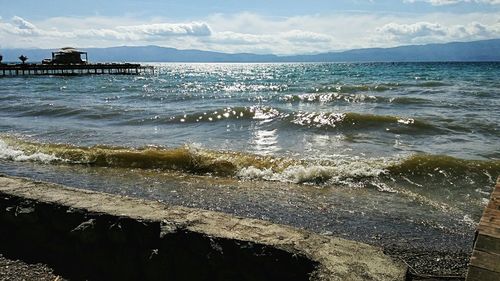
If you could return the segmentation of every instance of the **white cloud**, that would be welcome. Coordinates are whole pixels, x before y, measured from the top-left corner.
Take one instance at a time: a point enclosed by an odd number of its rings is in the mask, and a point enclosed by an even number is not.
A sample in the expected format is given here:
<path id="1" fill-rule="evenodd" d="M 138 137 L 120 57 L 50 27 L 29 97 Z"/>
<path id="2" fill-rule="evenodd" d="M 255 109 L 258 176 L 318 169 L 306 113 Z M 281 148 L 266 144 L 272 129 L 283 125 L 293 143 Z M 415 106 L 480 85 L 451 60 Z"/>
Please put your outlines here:
<path id="1" fill-rule="evenodd" d="M 365 16 L 357 17 L 352 17 L 348 15 L 309 15 L 290 17 L 267 17 L 249 13 L 225 15 L 218 14 L 210 16 L 207 20 L 214 32 L 212 39 L 217 39 L 219 44 L 218 49 L 231 52 L 243 52 L 254 51 L 263 52 L 269 50 L 276 54 L 313 53 L 344 49 L 356 46 L 363 46 L 366 41 L 366 35 L 363 29 L 367 25 L 363 22 Z M 351 29 L 343 28 L 344 25 L 350 25 Z M 349 40 L 351 36 L 357 40 Z M 256 51 L 256 44 L 260 45 Z"/>
<path id="2" fill-rule="evenodd" d="M 0 30 L 7 34 L 23 36 L 42 36 L 52 38 L 85 38 L 111 40 L 125 41 L 130 40 L 157 40 L 165 37 L 186 36 L 210 36 L 212 31 L 206 23 L 197 22 L 187 23 L 165 23 L 147 24 L 123 26 L 119 26 L 111 28 L 96 28 L 74 29 L 70 31 L 60 31 L 57 29 L 43 29 L 39 28 L 30 22 L 20 17 L 16 16 L 12 18 L 11 23 L 0 22 Z"/>
<path id="3" fill-rule="evenodd" d="M 61 37 L 65 38 L 69 38 L 76 37 L 72 33 L 66 32 L 62 32 L 55 30 L 47 30 L 41 29 L 36 26 L 30 22 L 18 16 L 14 16 L 11 21 L 13 23 L 6 23 L 0 22 L 0 31 L 8 34 L 20 36 L 29 36 L 36 37 L 41 36 L 54 37 L 61 38 Z"/>
<path id="4" fill-rule="evenodd" d="M 36 27 L 31 23 L 18 16 L 14 16 L 12 19 L 12 21 L 17 28 L 25 30 L 36 30 Z"/>
<path id="5" fill-rule="evenodd" d="M 227 15 L 216 14 L 190 22 L 176 22 L 163 18 L 145 19 L 118 17 L 113 18 L 97 16 L 86 18 L 56 17 L 34 22 L 18 17 L 7 20 L 0 20 L 0 42 L 4 48 L 30 47 L 53 48 L 69 45 L 79 47 L 105 47 L 121 45 L 155 45 L 172 47 L 182 49 L 199 49 L 234 53 L 241 52 L 287 54 L 315 53 L 366 47 L 388 47 L 407 44 L 416 44 L 496 38 L 500 37 L 500 23 L 497 13 L 464 13 L 460 14 L 442 13 L 420 14 L 374 14 L 359 12 L 307 15 L 289 17 L 268 17 L 250 13 Z"/>
<path id="6" fill-rule="evenodd" d="M 413 24 L 406 24 L 390 23 L 385 25 L 378 29 L 379 32 L 389 34 L 387 35 L 393 36 L 393 39 L 401 39 L 405 40 L 419 37 L 436 36 L 443 36 L 447 34 L 446 29 L 441 25 L 436 23 L 422 22 L 418 22 Z"/>
<path id="7" fill-rule="evenodd" d="M 73 31 L 76 37 L 82 38 L 108 40 L 123 41 L 151 41 L 160 40 L 171 37 L 190 36 L 210 36 L 212 32 L 209 26 L 205 23 L 192 22 L 194 23 L 189 23 L 173 24 L 169 23 L 153 24 L 147 24 L 127 26 L 118 26 L 114 28 L 86 29 L 80 29 Z"/>
<path id="8" fill-rule="evenodd" d="M 210 46 L 214 50 L 229 52 L 243 52 L 266 53 L 291 54 L 296 53 L 309 53 L 320 52 L 326 50 L 331 50 L 332 46 L 333 38 L 327 35 L 319 33 L 300 30 L 290 30 L 290 31 L 271 33 L 255 34 L 235 32 L 228 31 L 216 32 L 211 36 L 203 39 L 204 47 Z"/>
<path id="9" fill-rule="evenodd" d="M 84 30 L 75 30 L 74 33 L 77 37 L 84 39 L 101 39 L 105 40 L 126 41 L 130 41 L 139 40 L 141 37 L 131 32 L 121 32 L 111 29 L 88 29 Z"/>
<path id="10" fill-rule="evenodd" d="M 0 30 L 6 33 L 24 35 L 38 35 L 39 33 L 38 29 L 32 24 L 19 17 L 16 16 L 12 18 L 12 23 L 1 23 L 0 21 Z"/>
<path id="11" fill-rule="evenodd" d="M 282 37 L 292 42 L 303 43 L 318 43 L 331 42 L 333 38 L 330 36 L 323 34 L 314 32 L 299 30 L 293 30 L 283 33 Z"/>
<path id="12" fill-rule="evenodd" d="M 185 23 L 175 24 L 167 23 L 151 24 L 147 24 L 132 26 L 118 26 L 116 29 L 118 32 L 129 33 L 146 36 L 181 36 L 185 35 L 190 36 L 210 36 L 212 32 L 210 28 L 206 23 L 198 22 L 194 22 L 190 23 Z"/>
<path id="13" fill-rule="evenodd" d="M 390 23 L 378 28 L 378 32 L 390 40 L 405 43 L 434 42 L 444 42 L 458 40 L 463 40 L 467 41 L 500 37 L 500 23 L 486 25 L 478 22 L 474 22 L 464 25 L 454 25 L 444 26 L 437 23 L 421 22 L 410 24 L 406 24 Z"/>
<path id="14" fill-rule="evenodd" d="M 409 3 L 422 2 L 426 2 L 432 5 L 437 6 L 452 5 L 462 3 L 473 3 L 486 4 L 495 5 L 500 4 L 500 0 L 404 0 L 404 2 Z"/>
<path id="15" fill-rule="evenodd" d="M 274 41 L 274 37 L 266 35 L 258 35 L 245 33 L 241 33 L 229 31 L 225 31 L 221 32 L 216 32 L 208 41 L 215 43 L 221 44 L 238 45 L 248 45 L 263 44 L 271 42 L 269 41 Z"/>
<path id="16" fill-rule="evenodd" d="M 297 43 L 314 44 L 331 42 L 333 37 L 323 34 L 300 30 L 292 30 L 273 34 L 258 34 L 240 33 L 228 31 L 218 32 L 210 39 L 214 42 L 229 44 L 261 44 L 270 43 L 274 44 L 282 41 L 286 41 L 290 43 Z"/>

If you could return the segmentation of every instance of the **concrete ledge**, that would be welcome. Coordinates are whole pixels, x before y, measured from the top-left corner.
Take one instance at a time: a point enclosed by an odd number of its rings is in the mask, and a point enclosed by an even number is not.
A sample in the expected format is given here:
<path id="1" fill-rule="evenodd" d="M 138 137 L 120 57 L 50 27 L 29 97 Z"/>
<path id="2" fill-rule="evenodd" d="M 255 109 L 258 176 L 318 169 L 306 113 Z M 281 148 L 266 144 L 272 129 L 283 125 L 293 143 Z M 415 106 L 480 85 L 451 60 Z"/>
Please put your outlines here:
<path id="1" fill-rule="evenodd" d="M 405 280 L 406 267 L 387 256 L 378 248 L 344 239 L 322 236 L 303 230 L 259 220 L 236 217 L 221 213 L 175 206 L 168 206 L 157 202 L 70 188 L 59 185 L 2 176 L 0 180 L 0 250 L 4 254 L 49 264 L 60 274 L 74 280 L 156 280 L 160 279 L 179 280 Z"/>

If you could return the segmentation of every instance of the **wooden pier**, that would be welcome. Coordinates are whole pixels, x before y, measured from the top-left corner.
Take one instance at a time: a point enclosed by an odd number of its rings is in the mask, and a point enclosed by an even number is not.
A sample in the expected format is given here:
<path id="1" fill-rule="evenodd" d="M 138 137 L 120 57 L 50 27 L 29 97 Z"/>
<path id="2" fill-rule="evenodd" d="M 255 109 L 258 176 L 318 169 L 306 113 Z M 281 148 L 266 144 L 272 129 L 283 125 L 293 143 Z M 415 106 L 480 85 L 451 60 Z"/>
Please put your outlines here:
<path id="1" fill-rule="evenodd" d="M 46 75 L 60 75 L 64 76 L 75 75 L 86 75 L 93 74 L 91 75 L 106 74 L 124 74 L 137 75 L 143 73 L 147 73 L 154 74 L 154 70 L 153 66 L 143 66 L 139 64 L 125 63 L 111 63 L 107 64 L 103 63 L 98 63 L 94 64 L 16 64 L 0 64 L 0 76 L 24 76 L 31 75 L 29 76 Z"/>
<path id="2" fill-rule="evenodd" d="M 466 280 L 469 281 L 485 281 L 487 280 L 496 281 L 500 280 L 500 177 L 499 177 L 494 190 L 491 195 L 489 203 L 484 211 L 476 232 L 476 236 L 473 253 L 471 257 Z"/>

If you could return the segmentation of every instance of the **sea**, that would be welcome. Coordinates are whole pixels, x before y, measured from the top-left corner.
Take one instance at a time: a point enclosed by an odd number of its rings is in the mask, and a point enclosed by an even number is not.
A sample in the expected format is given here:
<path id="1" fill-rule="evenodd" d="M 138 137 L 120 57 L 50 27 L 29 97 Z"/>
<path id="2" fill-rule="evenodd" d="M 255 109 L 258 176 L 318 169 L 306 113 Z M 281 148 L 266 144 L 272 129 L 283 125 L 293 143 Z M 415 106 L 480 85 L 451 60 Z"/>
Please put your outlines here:
<path id="1" fill-rule="evenodd" d="M 294 226 L 326 235 L 332 235 L 383 247 L 385 251 L 409 264 L 417 273 L 463 275 L 472 247 L 474 232 L 500 171 L 500 63 L 478 63 L 188 63 L 150 63 L 156 71 L 139 75 L 34 76 L 0 77 L 0 173 L 58 183 L 74 187 L 155 200 L 168 204 L 207 209 Z"/>

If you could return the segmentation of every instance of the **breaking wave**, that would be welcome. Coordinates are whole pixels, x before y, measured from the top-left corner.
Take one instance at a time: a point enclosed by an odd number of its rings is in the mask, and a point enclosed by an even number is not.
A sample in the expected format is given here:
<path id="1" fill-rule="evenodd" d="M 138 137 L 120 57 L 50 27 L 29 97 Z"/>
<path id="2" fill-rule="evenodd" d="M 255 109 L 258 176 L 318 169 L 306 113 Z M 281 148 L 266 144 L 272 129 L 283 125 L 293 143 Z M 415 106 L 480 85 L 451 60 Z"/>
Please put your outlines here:
<path id="1" fill-rule="evenodd" d="M 329 93 L 331 92 L 342 93 L 369 92 L 382 92 L 386 91 L 393 90 L 401 86 L 401 84 L 397 83 L 385 83 L 383 84 L 372 84 L 350 85 L 346 84 L 326 85 L 319 87 L 314 88 L 312 91 L 318 93 Z"/>
<path id="2" fill-rule="evenodd" d="M 292 116 L 291 123 L 307 127 L 328 128 L 350 129 L 373 128 L 384 128 L 390 125 L 395 126 L 412 127 L 416 129 L 431 129 L 436 130 L 438 129 L 431 124 L 423 121 L 412 118 L 408 118 L 386 115 L 364 114 L 350 112 L 346 113 L 309 112 L 298 112 Z"/>
<path id="3" fill-rule="evenodd" d="M 427 99 L 414 97 L 387 97 L 372 95 L 356 93 L 357 94 L 351 93 L 349 94 L 333 92 L 334 93 L 312 93 L 294 94 L 290 94 L 284 95 L 279 97 L 279 100 L 289 103 L 301 102 L 302 103 L 320 103 L 322 104 L 339 102 L 356 103 L 390 103 L 406 105 L 419 104 L 429 104 L 433 102 Z"/>
<path id="4" fill-rule="evenodd" d="M 162 116 L 158 115 L 148 118 L 135 119 L 126 121 L 121 124 L 127 125 L 159 124 L 180 123 L 187 123 L 185 124 L 195 123 L 214 122 L 226 120 L 257 120 L 272 119 L 281 115 L 279 111 L 271 107 L 265 107 L 254 106 L 250 107 L 229 107 L 213 110 L 208 110 L 187 114 L 171 116 Z"/>
<path id="5" fill-rule="evenodd" d="M 382 186 L 379 180 L 393 180 L 397 178 L 410 181 L 428 178 L 445 178 L 449 180 L 460 179 L 466 175 L 468 179 L 490 181 L 500 175 L 500 160 L 468 160 L 439 155 L 416 154 L 405 157 L 381 158 L 363 158 L 357 157 L 322 160 L 297 159 L 284 157 L 263 156 L 248 153 L 211 150 L 187 145 L 175 148 L 149 146 L 137 148 L 108 146 L 101 145 L 89 147 L 76 146 L 65 144 L 39 143 L 7 136 L 0 138 L 0 159 L 15 161 L 28 161 L 55 164 L 60 163 L 64 164 L 141 169 L 148 169 L 164 171 L 178 171 L 195 174 L 231 177 L 249 180 L 260 180 L 315 184 L 324 184 L 331 183 L 352 185 L 369 183 L 378 187 Z"/>
<path id="6" fill-rule="evenodd" d="M 9 160 L 21 162 L 30 161 L 36 162 L 47 163 L 63 160 L 55 156 L 39 152 L 26 152 L 22 150 L 13 147 L 9 145 L 4 141 L 0 140 L 0 159 L 5 160 Z"/>

